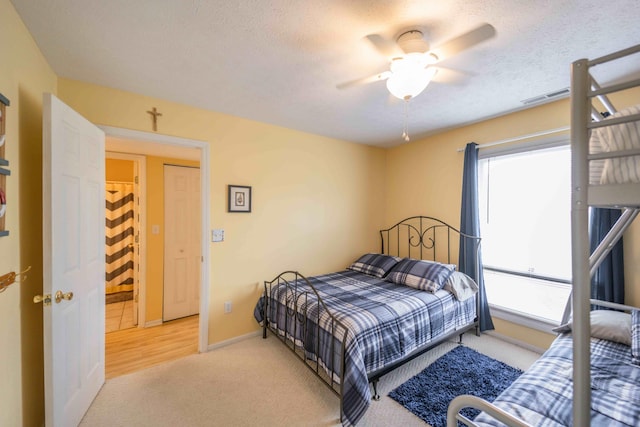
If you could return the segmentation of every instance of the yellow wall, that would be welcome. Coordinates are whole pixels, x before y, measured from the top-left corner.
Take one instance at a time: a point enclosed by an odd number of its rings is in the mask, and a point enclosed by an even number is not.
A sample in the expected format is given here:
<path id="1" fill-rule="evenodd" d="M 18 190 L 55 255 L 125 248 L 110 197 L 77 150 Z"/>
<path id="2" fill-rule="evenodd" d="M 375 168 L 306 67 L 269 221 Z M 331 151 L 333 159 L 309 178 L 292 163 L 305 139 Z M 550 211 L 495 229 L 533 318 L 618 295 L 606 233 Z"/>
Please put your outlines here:
<path id="1" fill-rule="evenodd" d="M 539 350 L 546 350 L 557 336 L 556 334 L 551 334 L 516 324 L 494 317 L 493 321 L 495 329 L 498 333 L 525 343 Z"/>
<path id="2" fill-rule="evenodd" d="M 61 99 L 93 123 L 151 132 L 151 121 L 146 111 L 155 106 L 163 114 L 158 123 L 158 133 L 209 142 L 210 148 L 211 227 L 225 229 L 225 242 L 211 244 L 209 344 L 215 343 L 255 331 L 258 327 L 251 313 L 261 290 L 258 284 L 286 269 L 297 269 L 309 275 L 343 268 L 364 252 L 378 250 L 378 237 L 375 231 L 383 225 L 384 189 L 384 150 L 318 136 L 148 97 L 59 78 L 58 92 Z M 253 191 L 252 214 L 228 213 L 226 203 L 227 184 L 250 185 Z M 233 313 L 223 314 L 223 301 L 233 301 Z"/>
<path id="3" fill-rule="evenodd" d="M 107 181 L 126 182 L 134 182 L 134 165 L 133 161 L 129 160 L 117 159 L 113 159 L 107 158 L 105 161 L 105 177 Z"/>
<path id="4" fill-rule="evenodd" d="M 470 142 L 485 143 L 558 128 L 569 125 L 570 117 L 569 99 L 559 101 L 445 132 L 414 142 L 398 146 L 388 150 L 386 160 L 386 224 L 404 217 L 427 212 L 452 224 L 459 225 L 464 153 L 456 151 Z M 636 261 L 640 255 L 640 224 L 635 223 L 625 235 L 625 258 L 632 261 L 625 264 L 627 303 L 637 306 L 640 302 L 640 266 Z M 495 324 L 497 332 L 539 347 L 545 347 L 544 342 L 551 342 L 553 335 L 547 334 L 547 339 L 541 338 L 537 332 L 501 320 Z M 634 90 L 611 98 L 619 108 L 635 104 L 640 97 L 640 90 Z"/>
<path id="5" fill-rule="evenodd" d="M 146 170 L 147 220 L 146 229 L 147 243 L 145 294 L 146 298 L 146 310 L 145 323 L 162 320 L 163 312 L 164 252 L 164 164 L 188 166 L 198 166 L 199 162 L 195 161 L 147 156 L 146 161 Z M 152 225 L 159 225 L 160 233 L 154 235 L 151 231 Z"/>
<path id="6" fill-rule="evenodd" d="M 0 92 L 10 100 L 11 104 L 7 109 L 5 158 L 10 162 L 11 175 L 7 179 L 7 214 L 6 227 L 10 232 L 9 236 L 0 238 L 0 275 L 32 266 L 26 282 L 12 285 L 0 295 L 0 426 L 34 426 L 43 424 L 44 414 L 42 326 L 42 306 L 33 304 L 32 298 L 42 290 L 42 92 L 56 93 L 56 76 L 43 57 L 9 0 L 0 0 Z"/>

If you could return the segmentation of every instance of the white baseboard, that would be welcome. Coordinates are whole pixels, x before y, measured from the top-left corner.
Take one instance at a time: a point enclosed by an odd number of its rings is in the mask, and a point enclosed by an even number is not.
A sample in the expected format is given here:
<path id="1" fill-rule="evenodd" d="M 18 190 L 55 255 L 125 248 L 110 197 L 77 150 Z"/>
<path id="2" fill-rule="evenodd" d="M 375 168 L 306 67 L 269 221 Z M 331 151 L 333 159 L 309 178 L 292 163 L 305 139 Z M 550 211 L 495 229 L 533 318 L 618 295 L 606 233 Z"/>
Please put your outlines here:
<path id="1" fill-rule="evenodd" d="M 158 319 L 154 320 L 146 322 L 144 328 L 151 327 L 162 325 L 163 322 L 162 319 Z"/>
<path id="2" fill-rule="evenodd" d="M 498 333 L 493 330 L 489 330 L 481 333 L 487 334 L 501 340 L 540 354 L 544 353 L 546 350 L 509 336 Z"/>
<path id="3" fill-rule="evenodd" d="M 251 333 L 236 337 L 220 342 L 213 344 L 208 345 L 207 351 L 211 351 L 217 349 L 239 342 L 248 339 L 253 338 L 262 334 L 262 330 L 251 332 Z"/>

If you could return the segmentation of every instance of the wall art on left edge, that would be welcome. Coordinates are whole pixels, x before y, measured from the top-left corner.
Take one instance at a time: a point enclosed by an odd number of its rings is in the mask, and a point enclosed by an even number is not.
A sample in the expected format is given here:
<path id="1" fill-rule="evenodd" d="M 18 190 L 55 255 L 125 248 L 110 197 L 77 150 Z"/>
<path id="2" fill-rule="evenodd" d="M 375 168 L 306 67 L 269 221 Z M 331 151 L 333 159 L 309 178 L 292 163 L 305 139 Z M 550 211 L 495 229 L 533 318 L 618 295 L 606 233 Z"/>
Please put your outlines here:
<path id="1" fill-rule="evenodd" d="M 10 104 L 9 100 L 0 93 L 0 237 L 9 235 L 9 231 L 5 229 L 5 225 L 7 206 L 6 183 L 7 178 L 10 174 L 9 168 L 8 170 L 9 162 L 5 157 L 6 139 L 6 109 Z"/>

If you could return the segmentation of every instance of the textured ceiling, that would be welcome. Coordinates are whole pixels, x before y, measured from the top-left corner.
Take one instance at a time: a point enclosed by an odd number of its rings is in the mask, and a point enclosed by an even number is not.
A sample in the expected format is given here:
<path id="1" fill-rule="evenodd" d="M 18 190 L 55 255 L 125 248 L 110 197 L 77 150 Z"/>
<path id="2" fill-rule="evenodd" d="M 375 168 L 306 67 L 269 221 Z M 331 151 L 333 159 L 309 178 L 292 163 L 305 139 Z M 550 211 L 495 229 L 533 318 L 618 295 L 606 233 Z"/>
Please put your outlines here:
<path id="1" fill-rule="evenodd" d="M 409 129 L 412 139 L 523 108 L 522 100 L 568 87 L 570 62 L 584 57 L 593 58 L 640 43 L 640 9 L 636 0 L 482 0 L 400 1 L 378 0 L 355 1 L 335 0 L 252 0 L 230 1 L 184 0 L 11 0 L 49 63 L 59 76 L 151 96 L 299 130 L 363 144 L 389 146 L 402 143 L 403 102 L 391 99 L 383 81 L 338 91 L 337 84 L 388 70 L 388 61 L 363 37 L 373 33 L 392 38 L 407 27 L 418 26 L 426 30 L 432 47 L 486 22 L 496 27 L 496 37 L 439 64 L 446 68 L 428 88 L 409 103 Z M 638 54 L 615 69 L 602 70 L 602 81 L 617 80 L 640 68 Z"/>

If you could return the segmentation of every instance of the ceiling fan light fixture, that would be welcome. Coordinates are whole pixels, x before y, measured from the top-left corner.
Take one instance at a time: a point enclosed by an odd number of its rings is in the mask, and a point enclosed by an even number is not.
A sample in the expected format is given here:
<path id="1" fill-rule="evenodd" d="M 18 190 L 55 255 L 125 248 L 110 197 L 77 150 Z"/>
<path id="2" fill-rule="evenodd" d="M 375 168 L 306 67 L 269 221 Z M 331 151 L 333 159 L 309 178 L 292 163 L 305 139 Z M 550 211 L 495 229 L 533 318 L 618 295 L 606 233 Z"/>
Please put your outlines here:
<path id="1" fill-rule="evenodd" d="M 403 57 L 396 59 L 391 63 L 391 75 L 386 82 L 389 92 L 396 97 L 400 99 L 407 100 L 416 96 L 422 92 L 427 86 L 436 73 L 436 68 L 428 67 L 430 57 L 420 54 L 408 54 Z"/>

